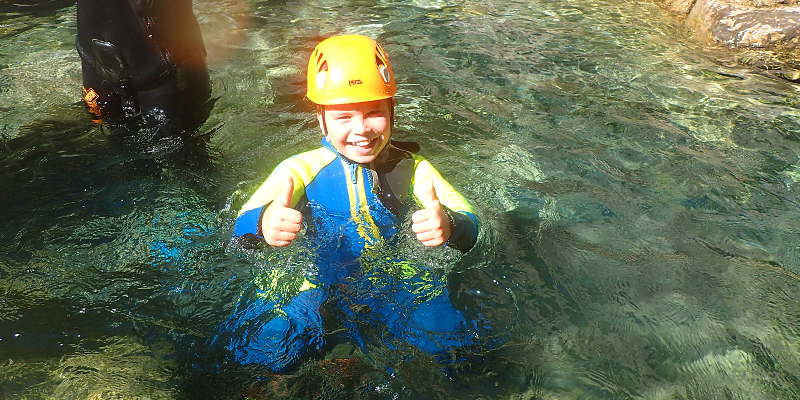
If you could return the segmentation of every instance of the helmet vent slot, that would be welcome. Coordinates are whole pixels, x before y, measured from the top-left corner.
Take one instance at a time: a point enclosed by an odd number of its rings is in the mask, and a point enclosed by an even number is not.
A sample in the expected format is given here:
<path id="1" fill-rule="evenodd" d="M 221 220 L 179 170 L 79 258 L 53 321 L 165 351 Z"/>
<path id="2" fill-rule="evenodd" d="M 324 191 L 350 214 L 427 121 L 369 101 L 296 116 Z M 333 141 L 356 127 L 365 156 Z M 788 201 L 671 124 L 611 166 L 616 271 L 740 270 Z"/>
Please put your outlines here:
<path id="1" fill-rule="evenodd" d="M 317 75 L 316 76 L 316 82 L 315 82 L 318 90 L 322 90 L 324 88 L 327 78 L 328 74 L 328 70 L 327 61 L 325 61 L 320 67 Z"/>
<path id="2" fill-rule="evenodd" d="M 385 83 L 389 83 L 390 79 L 389 69 L 387 67 L 383 59 L 382 58 L 380 53 L 376 53 L 375 61 L 379 73 L 384 82 Z"/>
<path id="3" fill-rule="evenodd" d="M 376 48 L 377 57 L 381 59 L 381 60 L 385 60 L 389 58 L 388 57 L 382 47 L 378 44 L 376 44 L 375 50 Z M 386 63 L 382 61 L 381 64 Z"/>
<path id="4" fill-rule="evenodd" d="M 385 83 L 389 83 L 391 78 L 390 75 L 389 68 L 382 64 L 378 66 L 378 70 L 384 82 Z"/>

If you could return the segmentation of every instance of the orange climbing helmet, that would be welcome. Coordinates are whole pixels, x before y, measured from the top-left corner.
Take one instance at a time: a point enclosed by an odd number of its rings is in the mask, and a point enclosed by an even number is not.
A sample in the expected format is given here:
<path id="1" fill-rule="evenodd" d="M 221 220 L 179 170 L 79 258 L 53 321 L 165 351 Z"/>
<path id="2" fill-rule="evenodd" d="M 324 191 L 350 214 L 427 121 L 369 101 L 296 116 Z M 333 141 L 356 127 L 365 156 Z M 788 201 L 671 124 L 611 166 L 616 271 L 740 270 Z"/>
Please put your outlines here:
<path id="1" fill-rule="evenodd" d="M 396 94 L 396 83 L 389 57 L 380 45 L 371 38 L 361 35 L 343 35 L 328 38 L 319 43 L 312 52 L 308 63 L 306 96 L 310 101 L 319 105 L 330 105 L 363 102 L 391 98 Z"/>

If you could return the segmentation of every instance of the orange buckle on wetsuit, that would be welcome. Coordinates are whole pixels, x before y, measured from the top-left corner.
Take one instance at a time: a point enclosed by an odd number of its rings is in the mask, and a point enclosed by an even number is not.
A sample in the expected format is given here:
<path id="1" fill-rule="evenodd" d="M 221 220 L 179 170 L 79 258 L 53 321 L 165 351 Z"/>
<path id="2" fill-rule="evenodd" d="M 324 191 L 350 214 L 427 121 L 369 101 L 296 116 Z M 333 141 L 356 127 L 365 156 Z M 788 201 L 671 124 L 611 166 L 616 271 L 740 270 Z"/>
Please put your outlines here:
<path id="1" fill-rule="evenodd" d="M 103 121 L 98 118 L 101 116 L 101 109 L 97 101 L 100 97 L 94 89 L 90 88 L 83 88 L 83 100 L 87 106 L 89 112 L 93 115 L 99 117 L 92 122 L 99 123 Z"/>

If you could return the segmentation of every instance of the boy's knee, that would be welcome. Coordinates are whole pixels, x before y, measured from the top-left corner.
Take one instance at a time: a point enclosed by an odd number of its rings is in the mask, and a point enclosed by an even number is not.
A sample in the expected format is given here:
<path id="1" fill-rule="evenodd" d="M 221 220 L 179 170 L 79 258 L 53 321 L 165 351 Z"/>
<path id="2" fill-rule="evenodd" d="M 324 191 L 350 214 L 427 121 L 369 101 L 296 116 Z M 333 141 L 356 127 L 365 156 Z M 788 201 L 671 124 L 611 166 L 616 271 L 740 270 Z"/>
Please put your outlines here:
<path id="1" fill-rule="evenodd" d="M 277 373 L 284 372 L 294 366 L 301 357 L 306 344 L 302 338 L 294 334 L 296 330 L 285 316 L 274 318 L 255 329 L 249 334 L 236 338 L 229 343 L 228 349 L 232 357 L 237 363 L 245 365 L 250 364 L 257 364 L 262 365 Z"/>
<path id="2" fill-rule="evenodd" d="M 450 301 L 446 289 L 444 292 L 420 304 L 410 305 L 405 318 L 399 318 L 393 323 L 389 322 L 394 335 L 398 336 L 411 345 L 427 353 L 437 355 L 444 355 L 458 348 L 470 345 L 474 342 L 474 337 L 468 326 L 468 322 L 463 313 L 455 308 Z"/>
<path id="3" fill-rule="evenodd" d="M 241 365 L 256 364 L 262 365 L 277 373 L 285 372 L 293 368 L 307 352 L 320 349 L 323 343 L 323 330 L 319 307 L 324 298 L 323 291 L 313 289 L 299 294 L 288 303 L 280 307 L 276 303 L 260 299 L 255 300 L 228 321 L 223 329 L 232 337 L 226 347 L 232 359 Z"/>

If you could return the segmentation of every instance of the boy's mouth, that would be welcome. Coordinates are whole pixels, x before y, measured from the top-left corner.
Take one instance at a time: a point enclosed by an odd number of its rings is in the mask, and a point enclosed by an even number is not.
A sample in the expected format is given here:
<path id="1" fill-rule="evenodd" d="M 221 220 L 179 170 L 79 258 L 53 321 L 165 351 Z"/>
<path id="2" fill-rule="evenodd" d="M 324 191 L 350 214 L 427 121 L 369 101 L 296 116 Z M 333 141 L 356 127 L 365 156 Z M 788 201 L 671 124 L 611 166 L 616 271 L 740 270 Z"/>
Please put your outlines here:
<path id="1" fill-rule="evenodd" d="M 372 147 L 370 146 L 374 145 L 378 138 L 374 138 L 369 140 L 364 140 L 353 142 L 347 142 L 347 144 L 356 148 L 362 149 L 366 149 Z"/>

